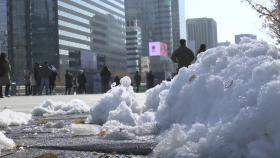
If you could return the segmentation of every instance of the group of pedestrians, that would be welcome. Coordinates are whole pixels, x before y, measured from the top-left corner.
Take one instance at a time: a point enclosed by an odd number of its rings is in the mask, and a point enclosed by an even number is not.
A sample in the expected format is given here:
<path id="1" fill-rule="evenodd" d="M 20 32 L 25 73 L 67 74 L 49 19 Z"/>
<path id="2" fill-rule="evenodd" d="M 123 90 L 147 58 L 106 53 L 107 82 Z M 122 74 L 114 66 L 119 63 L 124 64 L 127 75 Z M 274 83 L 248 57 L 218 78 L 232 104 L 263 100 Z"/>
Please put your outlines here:
<path id="1" fill-rule="evenodd" d="M 32 70 L 25 70 L 24 73 L 25 91 L 25 95 L 42 95 L 44 88 L 45 90 L 45 95 L 52 94 L 55 87 L 56 77 L 57 79 L 58 74 L 56 68 L 52 65 L 47 62 L 44 62 L 41 66 L 39 63 L 35 63 Z"/>
<path id="2" fill-rule="evenodd" d="M 68 70 L 66 70 L 65 77 L 65 95 L 70 95 L 72 91 L 72 87 L 73 89 L 74 94 L 76 93 L 81 94 L 85 94 L 87 93 L 86 86 L 87 80 L 86 76 L 84 72 L 84 70 L 80 70 L 77 76 L 74 76 L 73 73 Z"/>

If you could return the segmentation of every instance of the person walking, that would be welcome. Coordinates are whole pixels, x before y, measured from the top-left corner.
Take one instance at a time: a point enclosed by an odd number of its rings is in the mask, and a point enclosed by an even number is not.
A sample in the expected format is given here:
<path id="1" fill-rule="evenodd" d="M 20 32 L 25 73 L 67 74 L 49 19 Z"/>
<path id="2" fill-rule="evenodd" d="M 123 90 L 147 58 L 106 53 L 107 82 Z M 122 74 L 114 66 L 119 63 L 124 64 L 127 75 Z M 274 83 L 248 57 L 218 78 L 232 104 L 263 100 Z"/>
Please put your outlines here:
<path id="1" fill-rule="evenodd" d="M 2 86 L 5 86 L 5 95 L 6 97 L 10 97 L 9 92 L 10 87 L 11 83 L 10 77 L 11 69 L 9 61 L 8 62 L 7 57 L 5 53 L 1 53 L 0 56 L 0 98 L 3 98 Z"/>
<path id="2" fill-rule="evenodd" d="M 83 70 L 80 70 L 80 72 L 77 79 L 78 81 L 78 90 L 79 94 L 83 94 L 86 93 L 86 81 L 87 83 L 86 77 Z"/>
<path id="3" fill-rule="evenodd" d="M 120 79 L 118 75 L 116 75 L 114 79 L 114 81 L 116 84 L 116 86 L 120 85 Z"/>
<path id="4" fill-rule="evenodd" d="M 38 94 L 42 95 L 43 90 L 45 87 L 46 95 L 50 94 L 49 93 L 49 79 L 51 71 L 48 65 L 48 62 L 44 62 L 44 65 L 39 69 L 39 73 L 41 78 L 40 93 Z"/>
<path id="5" fill-rule="evenodd" d="M 171 57 L 171 58 L 174 63 L 178 63 L 178 67 L 177 72 L 178 74 L 179 69 L 183 67 L 187 67 L 193 62 L 194 58 L 194 54 L 191 49 L 190 50 L 187 46 L 186 48 L 186 40 L 182 39 L 180 41 L 180 47 L 174 51 Z"/>
<path id="6" fill-rule="evenodd" d="M 65 95 L 68 95 L 66 94 L 70 95 L 71 94 L 71 90 L 73 85 L 72 81 L 73 83 L 73 76 L 69 70 L 66 70 L 65 77 Z"/>
<path id="7" fill-rule="evenodd" d="M 152 72 L 153 71 L 149 71 L 146 76 L 146 81 L 147 87 L 146 85 L 147 89 L 153 88 L 154 84 L 154 76 Z"/>
<path id="8" fill-rule="evenodd" d="M 206 44 L 201 44 L 199 49 L 198 50 L 197 54 L 195 55 L 197 56 L 201 53 L 206 51 Z"/>
<path id="9" fill-rule="evenodd" d="M 50 94 L 52 94 L 55 87 L 55 84 L 57 76 L 58 75 L 57 70 L 53 65 L 49 65 L 49 67 L 51 71 L 49 79 L 49 86 Z"/>
<path id="10" fill-rule="evenodd" d="M 31 95 L 31 72 L 28 70 L 24 70 L 24 75 L 25 89 L 25 94 L 26 96 Z"/>
<path id="11" fill-rule="evenodd" d="M 41 79 L 40 72 L 41 66 L 40 64 L 36 62 L 33 66 L 33 76 L 36 83 L 36 84 L 33 90 L 33 95 L 38 95 L 40 93 Z"/>
<path id="12" fill-rule="evenodd" d="M 134 79 L 136 86 L 136 92 L 139 92 L 139 89 L 141 81 L 141 77 L 138 70 L 137 72 L 136 70 L 135 76 L 134 74 Z"/>
<path id="13" fill-rule="evenodd" d="M 111 77 L 111 73 L 108 68 L 107 66 L 104 66 L 101 72 L 100 72 L 102 83 L 102 92 L 104 93 L 108 91 L 109 89 L 109 84 Z"/>

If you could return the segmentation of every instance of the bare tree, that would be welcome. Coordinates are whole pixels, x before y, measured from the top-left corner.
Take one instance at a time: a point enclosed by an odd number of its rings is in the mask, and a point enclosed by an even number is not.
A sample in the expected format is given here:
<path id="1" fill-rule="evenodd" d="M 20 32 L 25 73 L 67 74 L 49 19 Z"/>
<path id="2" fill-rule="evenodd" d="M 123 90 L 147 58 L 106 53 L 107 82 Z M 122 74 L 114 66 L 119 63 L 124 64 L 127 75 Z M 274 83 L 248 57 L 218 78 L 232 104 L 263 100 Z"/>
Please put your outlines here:
<path id="1" fill-rule="evenodd" d="M 275 39 L 278 44 L 280 44 L 280 0 L 267 0 L 265 4 L 264 3 L 262 4 L 258 2 L 255 1 L 257 0 L 241 0 L 246 2 L 255 10 L 256 10 L 260 17 L 264 18 L 264 27 L 269 28 L 270 30 L 270 35 L 271 35 L 273 39 Z"/>

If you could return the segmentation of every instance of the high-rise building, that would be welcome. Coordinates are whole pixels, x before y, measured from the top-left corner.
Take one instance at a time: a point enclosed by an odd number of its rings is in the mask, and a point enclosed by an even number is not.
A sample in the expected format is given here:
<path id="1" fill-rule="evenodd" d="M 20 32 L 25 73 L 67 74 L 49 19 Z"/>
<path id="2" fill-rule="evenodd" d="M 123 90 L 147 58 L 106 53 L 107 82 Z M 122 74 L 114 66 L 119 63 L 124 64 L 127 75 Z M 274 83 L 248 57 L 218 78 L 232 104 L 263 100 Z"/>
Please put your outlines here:
<path id="1" fill-rule="evenodd" d="M 243 40 L 241 39 L 245 37 L 248 38 L 253 39 L 257 39 L 257 36 L 252 34 L 238 34 L 240 35 L 235 35 L 235 43 L 237 44 L 241 42 L 239 41 Z"/>
<path id="2" fill-rule="evenodd" d="M 69 62 L 68 55 L 72 52 L 80 52 L 82 51 L 91 52 L 106 58 L 106 65 L 113 71 L 125 71 L 126 67 L 126 58 L 123 57 L 126 55 L 125 42 L 125 13 L 123 0 L 112 0 L 108 1 L 98 0 L 27 0 L 23 1 L 9 0 L 8 4 L 9 32 L 9 56 L 14 72 L 18 76 L 15 80 L 22 80 L 22 76 L 23 69 L 31 69 L 33 62 L 42 62 L 47 61 L 57 67 L 61 66 L 65 70 Z"/>
<path id="3" fill-rule="evenodd" d="M 142 56 L 149 56 L 149 42 L 162 42 L 167 44 L 168 55 L 170 56 L 171 54 L 178 45 L 180 38 L 186 38 L 186 27 L 181 27 L 185 25 L 184 4 L 184 0 L 125 0 L 126 16 L 126 20 L 133 20 L 137 19 L 140 27 L 142 31 L 142 45 L 143 51 Z M 163 73 L 167 72 L 171 70 L 173 65 L 169 57 L 150 57 L 150 69 L 157 74 L 162 74 L 160 76 L 164 76 Z"/>
<path id="4" fill-rule="evenodd" d="M 188 43 L 191 43 L 191 45 L 194 45 L 194 52 L 197 52 L 201 44 L 206 44 L 207 49 L 210 48 L 216 47 L 217 45 L 217 24 L 214 19 L 210 18 L 196 18 L 192 19 L 187 19 L 186 23 L 187 25 L 187 29 Z"/>
<path id="5" fill-rule="evenodd" d="M 7 42 L 8 44 L 7 39 L 7 0 L 1 0 L 0 3 L 0 52 L 8 53 L 7 52 Z"/>
<path id="6" fill-rule="evenodd" d="M 141 29 L 142 28 L 138 27 L 137 20 L 129 20 L 125 23 L 127 23 L 126 28 L 126 40 L 127 58 L 127 72 L 131 74 L 137 72 L 135 71 L 140 71 L 140 67 L 141 65 L 140 61 L 140 57 L 142 50 L 142 40 Z"/>
<path id="7" fill-rule="evenodd" d="M 179 41 L 181 40 L 179 39 L 186 39 L 187 35 L 186 34 L 186 26 L 185 5 L 185 0 L 172 0 L 172 9 L 171 7 L 172 15 L 172 24 L 173 42 L 173 48 L 174 50 L 178 48 L 180 45 Z"/>
<path id="8" fill-rule="evenodd" d="M 137 19 L 139 23 L 139 27 L 142 29 L 143 51 L 143 55 L 148 55 L 149 51 L 149 42 L 156 41 L 160 41 L 166 43 L 168 46 L 168 53 L 171 54 L 174 49 L 174 46 L 178 46 L 177 43 L 179 43 L 180 38 L 186 38 L 185 16 L 184 5 L 184 0 L 125 0 L 126 16 L 126 20 L 133 20 Z"/>

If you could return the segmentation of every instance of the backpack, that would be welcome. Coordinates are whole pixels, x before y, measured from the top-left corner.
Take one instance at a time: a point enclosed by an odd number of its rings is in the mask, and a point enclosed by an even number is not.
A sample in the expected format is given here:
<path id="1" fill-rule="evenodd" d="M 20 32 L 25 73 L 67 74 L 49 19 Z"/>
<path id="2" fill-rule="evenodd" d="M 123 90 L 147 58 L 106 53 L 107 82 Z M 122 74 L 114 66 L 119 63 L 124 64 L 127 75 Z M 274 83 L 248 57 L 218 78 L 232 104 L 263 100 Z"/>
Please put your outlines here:
<path id="1" fill-rule="evenodd" d="M 0 77 L 2 77 L 7 73 L 7 69 L 5 68 L 5 64 L 2 62 L 0 62 Z"/>

